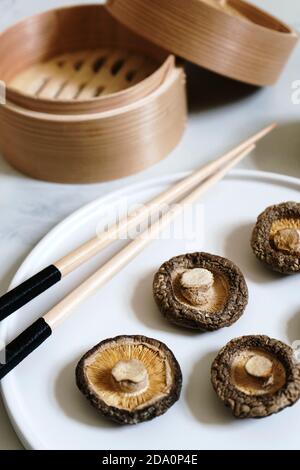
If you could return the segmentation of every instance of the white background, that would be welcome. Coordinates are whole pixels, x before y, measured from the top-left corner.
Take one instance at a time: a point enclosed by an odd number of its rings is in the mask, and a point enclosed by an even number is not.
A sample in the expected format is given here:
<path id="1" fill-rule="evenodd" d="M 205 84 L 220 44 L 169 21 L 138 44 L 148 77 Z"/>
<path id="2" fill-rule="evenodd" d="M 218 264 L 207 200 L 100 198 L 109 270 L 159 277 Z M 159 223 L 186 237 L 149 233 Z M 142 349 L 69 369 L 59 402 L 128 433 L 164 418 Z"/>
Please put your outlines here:
<path id="1" fill-rule="evenodd" d="M 67 215 L 84 204 L 114 189 L 155 176 L 183 170 L 192 169 L 214 157 L 256 130 L 267 122 L 277 120 L 280 124 L 279 128 L 261 144 L 254 154 L 242 165 L 243 167 L 282 173 L 300 177 L 299 153 L 300 145 L 300 105 L 293 104 L 291 98 L 293 81 L 300 80 L 300 46 L 299 44 L 277 86 L 260 90 L 256 90 L 193 68 L 189 72 L 190 119 L 187 131 L 181 144 L 165 161 L 138 175 L 112 183 L 84 186 L 67 186 L 50 184 L 34 181 L 21 175 L 10 168 L 0 156 L 0 246 L 2 255 L 0 265 L 1 293 L 5 291 L 14 272 L 35 244 L 55 225 Z M 92 1 L 76 0 L 0 0 L 0 30 L 27 15 L 60 5 L 87 3 Z M 300 29 L 300 3 L 295 0 L 255 0 L 251 1 Z M 3 407 L 0 402 L 0 449 L 19 449 L 21 445 L 10 425 Z"/>

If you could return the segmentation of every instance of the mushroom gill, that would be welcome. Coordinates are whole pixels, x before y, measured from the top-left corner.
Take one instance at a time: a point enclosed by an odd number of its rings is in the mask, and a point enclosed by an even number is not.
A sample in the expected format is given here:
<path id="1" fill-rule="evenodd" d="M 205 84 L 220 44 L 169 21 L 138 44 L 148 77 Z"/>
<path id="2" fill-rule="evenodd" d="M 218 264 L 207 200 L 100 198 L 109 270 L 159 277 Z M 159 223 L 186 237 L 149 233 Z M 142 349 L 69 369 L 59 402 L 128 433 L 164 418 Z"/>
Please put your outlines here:
<path id="1" fill-rule="evenodd" d="M 157 349 L 151 346 L 144 344 L 132 344 L 131 342 L 113 346 L 109 345 L 91 357 L 86 368 L 86 375 L 91 387 L 94 391 L 107 405 L 126 410 L 132 411 L 151 404 L 154 400 L 166 395 L 170 389 L 172 382 L 172 373 L 166 357 Z M 147 373 L 148 381 L 148 385 L 140 391 L 128 392 L 124 392 L 119 386 L 116 380 L 113 380 L 112 371 L 119 363 L 125 361 L 138 361 L 143 364 Z"/>
<path id="2" fill-rule="evenodd" d="M 241 271 L 232 261 L 214 254 L 202 252 L 195 252 L 177 256 L 163 263 L 154 276 L 153 285 L 153 292 L 154 298 L 162 314 L 171 322 L 182 327 L 196 329 L 202 331 L 212 331 L 229 326 L 239 319 L 243 313 L 248 301 L 248 288 L 244 277 Z"/>
<path id="3" fill-rule="evenodd" d="M 229 293 L 229 287 L 225 276 L 220 273 L 211 271 L 206 269 L 194 268 L 195 269 L 182 270 L 178 269 L 172 276 L 173 280 L 173 287 L 175 296 L 179 302 L 187 305 L 192 308 L 198 309 L 200 308 L 208 314 L 213 314 L 221 310 L 227 302 Z M 194 286 L 188 284 L 186 280 L 188 276 L 194 276 L 195 271 L 206 271 L 206 280 L 198 284 L 194 284 Z"/>
<path id="4" fill-rule="evenodd" d="M 214 390 L 224 405 L 230 408 L 234 416 L 238 418 L 261 418 L 269 416 L 291 406 L 300 399 L 300 366 L 294 360 L 294 353 L 293 349 L 281 341 L 262 335 L 250 335 L 236 338 L 223 347 L 213 362 L 211 370 L 211 379 Z"/>
<path id="5" fill-rule="evenodd" d="M 267 266 L 273 270 L 285 274 L 292 274 L 300 272 L 300 202 L 289 201 L 267 207 L 258 217 L 252 233 L 251 242 L 252 249 L 256 257 Z"/>
<path id="6" fill-rule="evenodd" d="M 284 366 L 276 356 L 264 351 L 255 349 L 248 349 L 237 354 L 233 359 L 231 367 L 231 379 L 236 388 L 248 395 L 256 395 L 273 394 L 278 390 L 283 387 L 286 381 L 286 374 Z"/>
<path id="7" fill-rule="evenodd" d="M 274 221 L 271 227 L 270 232 L 270 240 L 273 245 L 275 249 L 287 253 L 296 254 L 300 255 L 300 219 L 288 218 L 290 219 L 281 219 Z"/>
<path id="8" fill-rule="evenodd" d="M 136 424 L 151 420 L 166 413 L 180 397 L 182 382 L 182 373 L 178 362 L 170 349 L 163 343 L 155 339 L 140 335 L 123 335 L 101 341 L 84 355 L 77 364 L 76 371 L 76 383 L 79 389 L 89 402 L 102 415 L 120 424 Z"/>

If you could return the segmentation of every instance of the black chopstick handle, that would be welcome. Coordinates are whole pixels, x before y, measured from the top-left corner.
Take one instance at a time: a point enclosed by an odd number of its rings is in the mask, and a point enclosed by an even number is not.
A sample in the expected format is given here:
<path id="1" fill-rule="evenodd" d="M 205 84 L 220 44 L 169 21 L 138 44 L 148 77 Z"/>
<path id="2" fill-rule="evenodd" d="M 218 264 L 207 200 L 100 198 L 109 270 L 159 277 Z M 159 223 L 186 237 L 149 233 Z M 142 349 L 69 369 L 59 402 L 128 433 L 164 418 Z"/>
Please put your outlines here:
<path id="1" fill-rule="evenodd" d="M 43 318 L 40 318 L 25 330 L 2 350 L 0 356 L 0 381 L 5 376 L 38 347 L 53 333 L 50 327 Z"/>
<path id="2" fill-rule="evenodd" d="M 0 297 L 0 321 L 4 319 L 35 298 L 52 286 L 61 280 L 62 275 L 56 266 L 50 265 L 15 288 Z"/>

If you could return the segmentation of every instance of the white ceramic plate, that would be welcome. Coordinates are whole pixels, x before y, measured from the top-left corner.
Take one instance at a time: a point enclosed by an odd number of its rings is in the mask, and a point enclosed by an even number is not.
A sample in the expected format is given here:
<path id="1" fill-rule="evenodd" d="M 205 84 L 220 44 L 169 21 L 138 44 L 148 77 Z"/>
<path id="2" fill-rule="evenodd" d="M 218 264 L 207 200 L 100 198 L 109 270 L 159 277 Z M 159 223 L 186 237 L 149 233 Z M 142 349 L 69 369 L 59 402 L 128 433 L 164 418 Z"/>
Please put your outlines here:
<path id="1" fill-rule="evenodd" d="M 282 277 L 267 270 L 255 258 L 250 249 L 249 240 L 257 215 L 269 205 L 289 200 L 299 200 L 300 180 L 271 174 L 246 171 L 235 171 L 204 197 L 204 220 L 194 240 L 156 240 L 137 258 L 94 296 L 80 306 L 70 319 L 58 329 L 52 337 L 2 381 L 2 390 L 7 409 L 16 431 L 26 447 L 32 449 L 237 449 L 290 449 L 299 447 L 300 403 L 278 414 L 263 420 L 235 420 L 217 399 L 210 383 L 210 366 L 219 349 L 235 336 L 263 333 L 290 343 L 300 338 L 299 277 Z M 102 419 L 76 388 L 74 378 L 75 367 L 80 357 L 100 340 L 120 334 L 142 334 L 162 340 L 172 349 L 182 367 L 184 382 L 181 400 L 163 416 L 150 422 L 131 427 L 121 427 Z M 159 266 L 170 257 L 187 252 L 202 250 L 225 256 L 235 261 L 245 274 L 250 292 L 249 304 L 243 317 L 231 327 L 212 333 L 201 334 L 174 327 L 165 321 L 157 310 L 152 297 L 152 278 Z M 177 175 L 133 186 L 90 204 L 64 221 L 42 240 L 22 265 L 12 282 L 14 286 L 94 234 L 96 226 L 104 224 L 120 206 L 124 209 L 124 198 L 131 204 L 145 202 L 184 175 Z M 114 245 L 85 266 L 8 319 L 1 327 L 1 334 L 6 340 L 12 338 L 53 305 L 103 262 L 119 249 L 123 242 Z M 103 213 L 103 207 L 110 207 L 108 219 Z M 192 219 L 186 218 L 187 227 L 192 225 Z"/>

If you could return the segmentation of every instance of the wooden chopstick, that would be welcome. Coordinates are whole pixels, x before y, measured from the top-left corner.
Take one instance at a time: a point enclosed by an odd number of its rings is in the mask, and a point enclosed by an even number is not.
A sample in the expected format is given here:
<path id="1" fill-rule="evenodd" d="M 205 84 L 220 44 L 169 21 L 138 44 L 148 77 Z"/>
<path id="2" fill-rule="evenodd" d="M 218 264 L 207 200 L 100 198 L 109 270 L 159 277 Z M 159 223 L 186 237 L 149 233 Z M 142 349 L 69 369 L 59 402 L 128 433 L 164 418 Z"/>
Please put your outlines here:
<path id="1" fill-rule="evenodd" d="M 181 213 L 186 205 L 193 203 L 210 188 L 224 177 L 227 172 L 253 150 L 256 145 L 250 145 L 237 156 L 227 163 L 195 189 L 179 203 L 173 206 L 167 213 L 163 215 L 144 232 L 131 242 L 78 287 L 74 290 L 53 308 L 41 317 L 22 333 L 6 347 L 6 363 L 0 365 L 0 380 L 6 375 L 17 365 L 51 335 L 53 330 L 66 320 L 74 309 L 89 296 L 101 287 L 142 251 L 151 241 L 154 237 L 158 234 L 177 216 Z"/>
<path id="2" fill-rule="evenodd" d="M 147 204 L 144 205 L 139 209 L 112 226 L 108 231 L 104 232 L 93 238 L 76 249 L 66 256 L 55 262 L 55 265 L 58 269 L 63 277 L 70 273 L 107 246 L 114 240 L 118 239 L 119 234 L 129 230 L 144 220 L 152 214 L 157 212 L 159 208 L 176 200 L 194 187 L 219 168 L 231 160 L 245 149 L 274 129 L 275 124 L 271 124 L 254 136 L 219 158 L 201 168 L 159 195 Z"/>
<path id="3" fill-rule="evenodd" d="M 208 176 L 241 152 L 249 146 L 257 142 L 265 136 L 275 128 L 277 124 L 271 124 L 260 131 L 214 161 L 206 165 L 155 198 L 150 202 L 141 208 L 111 227 L 110 229 L 93 238 L 33 276 L 15 288 L 0 297 L 0 321 L 7 317 L 58 282 L 64 277 L 76 269 L 114 241 L 124 230 L 128 231 L 135 226 L 157 211 L 160 206 L 173 202 L 202 181 Z"/>

